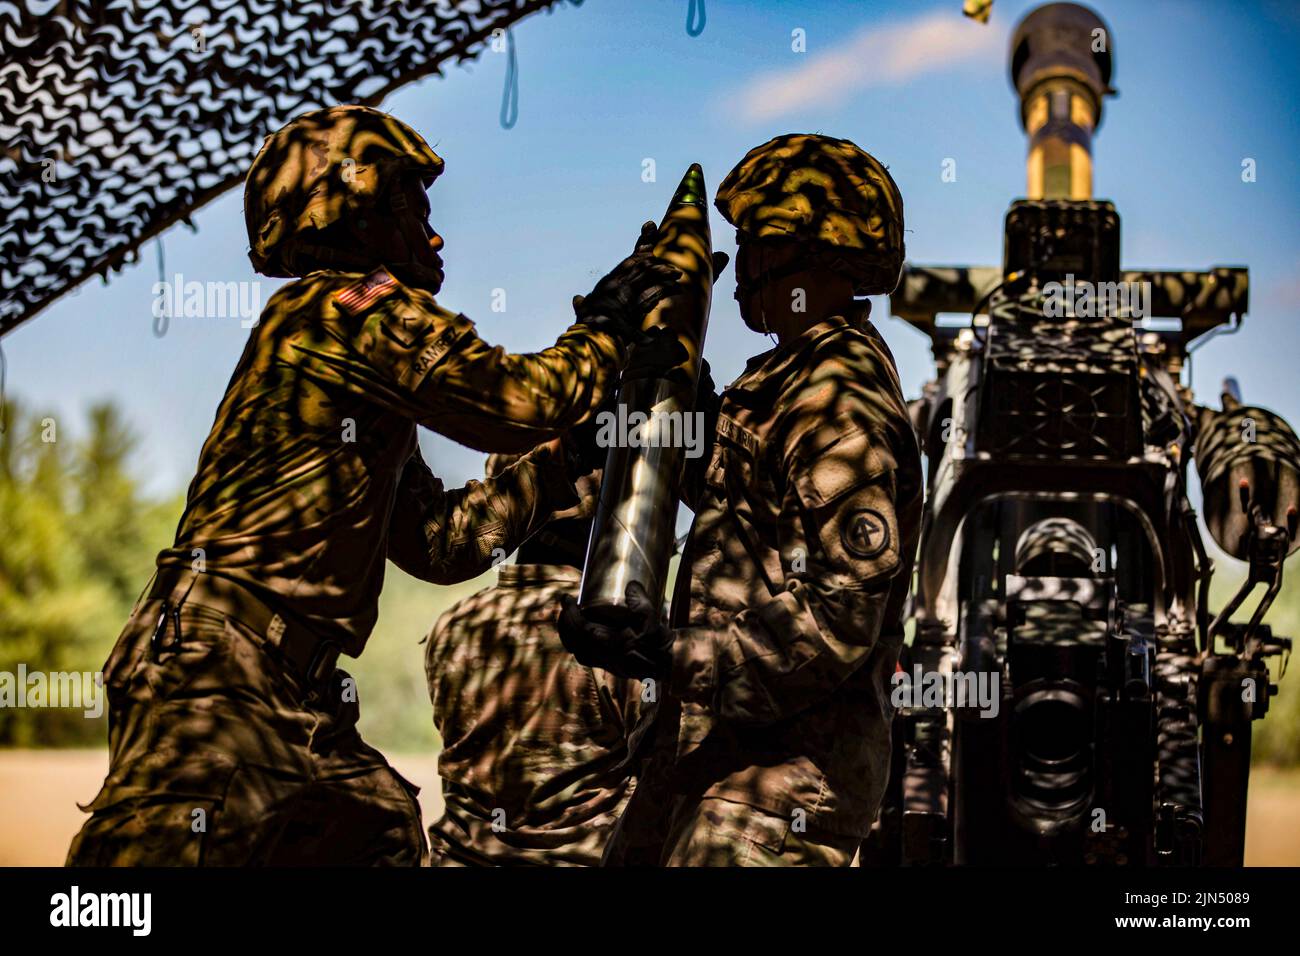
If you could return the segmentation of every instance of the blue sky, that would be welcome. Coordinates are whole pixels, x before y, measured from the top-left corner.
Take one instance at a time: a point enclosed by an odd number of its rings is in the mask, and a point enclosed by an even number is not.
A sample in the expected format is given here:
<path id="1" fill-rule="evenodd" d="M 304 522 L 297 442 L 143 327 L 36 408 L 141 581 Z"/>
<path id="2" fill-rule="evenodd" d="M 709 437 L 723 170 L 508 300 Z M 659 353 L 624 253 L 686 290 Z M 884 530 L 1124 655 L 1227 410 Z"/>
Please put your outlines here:
<path id="1" fill-rule="evenodd" d="M 590 0 L 529 19 L 515 28 L 520 73 L 519 120 L 508 132 L 497 123 L 507 58 L 497 53 L 397 92 L 383 106 L 422 131 L 448 163 L 431 194 L 434 224 L 445 238 L 448 279 L 439 301 L 474 318 L 484 338 L 519 352 L 543 348 L 572 320 L 568 302 L 628 252 L 643 220 L 659 216 L 682 170 L 700 161 L 712 189 L 747 149 L 781 132 L 818 131 L 855 140 L 889 165 L 906 199 L 908 258 L 917 263 L 999 264 L 1005 207 L 1024 190 L 1024 141 L 1005 67 L 1011 28 L 1034 3 L 998 0 L 988 27 L 961 18 L 959 0 L 928 2 L 708 0 L 706 30 L 695 39 L 685 33 L 687 0 Z M 1195 384 L 1203 400 L 1212 397 L 1223 374 L 1237 374 L 1247 398 L 1300 423 L 1300 176 L 1300 132 L 1294 96 L 1300 85 L 1300 4 L 1158 0 L 1095 3 L 1113 30 L 1119 97 L 1107 101 L 1105 120 L 1094 142 L 1096 196 L 1116 202 L 1124 225 L 1122 258 L 1126 268 L 1204 268 L 1217 264 L 1251 267 L 1251 309 L 1241 333 L 1217 340 L 1196 357 Z M 185 486 L 247 333 L 236 319 L 175 319 L 162 339 L 152 333 L 152 285 L 159 277 L 152 243 L 137 264 L 104 285 L 94 280 L 4 339 L 10 394 L 52 411 L 75 432 L 90 401 L 113 397 L 144 439 L 140 467 L 154 492 L 169 492 Z M 163 236 L 167 271 L 192 280 L 252 280 L 239 195 L 233 192 L 196 215 L 197 234 L 178 226 Z M 716 293 L 706 351 L 719 383 L 735 377 L 747 357 L 769 346 L 738 319 L 729 270 Z M 887 312 L 881 299 L 874 315 L 898 358 L 904 386 L 914 396 L 932 371 L 926 340 Z M 425 456 L 450 484 L 479 474 L 484 456 L 425 435 Z M 715 245 L 733 252 L 733 230 L 714 212 Z M 1241 161 L 1256 160 L 1258 182 L 1241 182 Z M 942 162 L 957 160 L 957 182 L 941 181 Z M 491 311 L 493 289 L 506 289 L 506 311 Z M 807 52 L 792 52 L 791 32 L 805 31 Z M 657 182 L 641 181 L 646 158 L 656 161 Z M 263 280 L 263 302 L 278 280 Z"/>

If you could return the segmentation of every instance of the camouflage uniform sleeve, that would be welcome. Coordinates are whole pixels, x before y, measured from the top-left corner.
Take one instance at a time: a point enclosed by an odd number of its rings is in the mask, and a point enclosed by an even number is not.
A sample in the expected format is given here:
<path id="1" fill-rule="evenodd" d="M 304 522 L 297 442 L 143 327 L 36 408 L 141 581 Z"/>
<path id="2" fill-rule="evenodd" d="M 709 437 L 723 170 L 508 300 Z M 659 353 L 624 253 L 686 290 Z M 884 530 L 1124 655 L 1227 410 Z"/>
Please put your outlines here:
<path id="1" fill-rule="evenodd" d="M 583 325 L 570 326 L 552 346 L 537 353 L 513 354 L 482 342 L 469 318 L 443 310 L 428 292 L 402 286 L 382 272 L 358 281 L 332 297 L 337 313 L 343 318 L 334 334 L 339 347 L 322 349 L 308 357 L 316 375 L 478 451 L 523 452 L 561 434 L 594 413 L 611 388 L 626 359 L 624 347 L 608 333 Z"/>
<path id="2" fill-rule="evenodd" d="M 626 361 L 623 346 L 607 333 L 576 324 L 564 332 L 553 346 L 534 354 L 510 354 L 500 347 L 489 346 L 472 333 L 426 383 L 422 395 L 439 410 L 429 417 L 442 434 L 476 449 L 510 452 L 524 451 L 563 433 L 592 416 L 616 384 L 618 373 Z"/>
<path id="3" fill-rule="evenodd" d="M 908 428 L 905 412 L 847 382 L 832 409 L 814 402 L 794 402 L 793 423 L 783 454 L 782 473 L 788 475 L 782 499 L 778 537 L 785 578 L 785 588 L 770 601 L 741 610 L 724 629 L 688 628 L 677 631 L 671 689 L 683 699 L 707 705 L 720 720 L 748 726 L 769 725 L 801 712 L 829 696 L 866 661 L 899 594 L 894 579 L 910 571 L 910 557 L 903 554 L 896 510 L 898 430 Z M 898 421 L 894 429 L 883 427 L 882 414 Z"/>
<path id="4" fill-rule="evenodd" d="M 388 557 L 407 574 L 432 583 L 451 584 L 467 580 L 487 571 L 495 559 L 508 555 L 550 518 L 551 513 L 577 503 L 577 497 L 565 470 L 563 454 L 553 442 L 534 450 L 493 478 L 473 482 L 447 492 L 416 451 L 403 470 L 389 527 Z"/>

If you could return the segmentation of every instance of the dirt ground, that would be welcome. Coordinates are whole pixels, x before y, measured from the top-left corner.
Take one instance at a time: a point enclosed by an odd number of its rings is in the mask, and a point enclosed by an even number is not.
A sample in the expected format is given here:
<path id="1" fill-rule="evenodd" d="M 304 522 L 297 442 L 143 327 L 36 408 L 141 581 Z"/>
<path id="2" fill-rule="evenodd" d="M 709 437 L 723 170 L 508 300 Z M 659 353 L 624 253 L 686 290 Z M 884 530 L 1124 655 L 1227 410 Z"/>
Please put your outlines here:
<path id="1" fill-rule="evenodd" d="M 106 753 L 101 750 L 0 750 L 0 866 L 34 865 L 45 866 L 61 865 L 68 845 L 84 818 L 75 803 L 92 800 L 106 770 Z M 1248 811 L 1246 864 L 1253 866 L 1300 866 L 1300 829 L 1293 824 L 1300 812 L 1300 770 L 1274 770 L 1263 767 L 1252 774 Z M 421 803 L 426 820 L 433 820 L 443 812 L 434 756 L 425 754 L 401 754 L 389 757 L 400 773 L 421 787 Z"/>
<path id="2" fill-rule="evenodd" d="M 95 750 L 0 750 L 0 866 L 54 866 L 63 864 L 69 843 L 86 817 L 76 805 L 93 800 L 107 770 L 107 751 Z M 426 821 L 441 816 L 443 805 L 436 768 L 436 755 L 389 754 L 390 761 L 401 774 L 421 788 L 420 801 Z"/>

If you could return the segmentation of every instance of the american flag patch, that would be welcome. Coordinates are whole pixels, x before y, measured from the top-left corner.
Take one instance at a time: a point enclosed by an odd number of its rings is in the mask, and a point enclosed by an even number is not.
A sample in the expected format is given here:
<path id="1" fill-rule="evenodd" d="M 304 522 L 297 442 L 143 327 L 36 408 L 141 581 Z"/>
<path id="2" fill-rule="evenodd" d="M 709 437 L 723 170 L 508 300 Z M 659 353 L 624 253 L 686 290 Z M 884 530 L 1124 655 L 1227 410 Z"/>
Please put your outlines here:
<path id="1" fill-rule="evenodd" d="M 336 294 L 335 301 L 340 308 L 352 315 L 360 315 L 398 288 L 398 282 L 387 270 L 380 268 Z"/>

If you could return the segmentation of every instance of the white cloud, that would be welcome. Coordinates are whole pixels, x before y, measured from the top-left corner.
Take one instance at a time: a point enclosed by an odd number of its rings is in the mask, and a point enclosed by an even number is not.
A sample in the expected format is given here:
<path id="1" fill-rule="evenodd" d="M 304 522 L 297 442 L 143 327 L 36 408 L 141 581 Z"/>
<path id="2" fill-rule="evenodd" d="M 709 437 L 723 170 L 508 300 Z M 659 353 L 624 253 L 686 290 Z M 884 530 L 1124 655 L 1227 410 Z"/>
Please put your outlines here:
<path id="1" fill-rule="evenodd" d="M 814 105 L 835 105 L 862 90 L 900 84 L 925 74 L 944 72 L 957 65 L 982 58 L 1000 58 L 1005 55 L 1006 33 L 971 22 L 958 12 L 938 11 L 912 20 L 863 30 L 848 41 L 821 53 L 795 55 L 800 65 L 759 75 L 731 96 L 732 103 L 738 101 L 740 116 L 749 122 L 761 122 Z"/>

